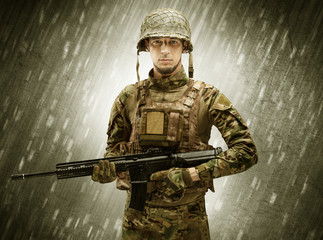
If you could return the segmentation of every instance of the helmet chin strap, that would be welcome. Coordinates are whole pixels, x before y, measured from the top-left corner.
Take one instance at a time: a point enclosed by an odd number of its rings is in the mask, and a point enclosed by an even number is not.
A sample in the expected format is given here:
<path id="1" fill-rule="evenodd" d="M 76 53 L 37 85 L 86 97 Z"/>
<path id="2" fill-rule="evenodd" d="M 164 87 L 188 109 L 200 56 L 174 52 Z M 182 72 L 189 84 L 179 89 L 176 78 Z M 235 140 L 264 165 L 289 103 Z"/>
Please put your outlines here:
<path id="1" fill-rule="evenodd" d="M 193 64 L 193 57 L 191 52 L 189 52 L 189 71 L 188 69 L 189 73 L 189 78 L 193 78 L 193 71 L 194 73 Z"/>
<path id="2" fill-rule="evenodd" d="M 137 50 L 137 62 L 136 67 L 137 77 L 138 83 L 140 81 L 139 70 L 139 50 Z"/>

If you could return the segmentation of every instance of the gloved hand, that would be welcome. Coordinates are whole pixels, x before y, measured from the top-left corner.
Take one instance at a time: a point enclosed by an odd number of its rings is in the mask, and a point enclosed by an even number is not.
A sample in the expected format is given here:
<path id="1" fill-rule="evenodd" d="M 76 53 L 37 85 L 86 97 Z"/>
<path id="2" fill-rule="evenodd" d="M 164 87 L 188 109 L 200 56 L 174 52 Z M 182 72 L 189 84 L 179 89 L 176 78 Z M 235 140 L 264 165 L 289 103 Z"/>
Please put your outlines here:
<path id="1" fill-rule="evenodd" d="M 151 182 L 152 181 L 156 181 L 156 186 L 158 191 L 164 194 L 168 197 L 173 195 L 182 193 L 184 189 L 184 188 L 192 186 L 195 181 L 199 180 L 199 178 L 196 178 L 193 173 L 193 179 L 192 177 L 192 173 L 197 170 L 194 169 L 196 168 L 189 168 L 191 169 L 183 168 L 170 168 L 172 169 L 157 172 L 153 173 L 150 177 Z"/>
<path id="2" fill-rule="evenodd" d="M 95 165 L 93 169 L 92 178 L 93 181 L 97 181 L 101 183 L 106 183 L 111 182 L 115 180 L 117 175 L 116 173 L 115 164 L 112 162 L 107 161 L 109 160 L 100 160 L 98 165 Z"/>

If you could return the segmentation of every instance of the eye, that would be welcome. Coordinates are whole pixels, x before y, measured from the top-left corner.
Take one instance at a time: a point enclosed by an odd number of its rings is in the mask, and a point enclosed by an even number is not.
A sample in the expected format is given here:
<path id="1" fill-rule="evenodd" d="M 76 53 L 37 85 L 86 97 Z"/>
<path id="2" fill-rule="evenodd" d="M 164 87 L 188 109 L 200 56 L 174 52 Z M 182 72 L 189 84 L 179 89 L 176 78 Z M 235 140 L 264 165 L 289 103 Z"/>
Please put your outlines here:
<path id="1" fill-rule="evenodd" d="M 153 40 L 152 43 L 153 45 L 157 45 L 156 46 L 161 44 L 161 41 L 157 39 L 155 40 Z"/>
<path id="2" fill-rule="evenodd" d="M 177 40 L 171 40 L 170 43 L 172 45 L 178 45 L 179 43 L 179 41 Z"/>

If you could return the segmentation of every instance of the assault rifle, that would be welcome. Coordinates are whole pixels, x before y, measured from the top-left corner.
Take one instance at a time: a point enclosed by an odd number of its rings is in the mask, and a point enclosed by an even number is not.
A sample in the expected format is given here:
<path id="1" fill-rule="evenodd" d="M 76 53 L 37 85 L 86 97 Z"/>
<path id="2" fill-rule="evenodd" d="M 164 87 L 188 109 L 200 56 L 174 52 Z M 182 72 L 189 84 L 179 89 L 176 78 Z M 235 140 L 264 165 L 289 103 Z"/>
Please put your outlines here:
<path id="1" fill-rule="evenodd" d="M 131 197 L 129 207 L 141 211 L 144 209 L 146 199 L 147 187 L 147 183 L 150 179 L 150 175 L 155 172 L 169 169 L 173 167 L 180 167 L 184 168 L 193 167 L 213 159 L 222 152 L 221 146 L 211 150 L 198 151 L 181 153 L 175 153 L 159 151 L 148 151 L 147 153 L 131 155 L 124 155 L 112 157 L 64 163 L 57 163 L 55 171 L 21 174 L 15 174 L 11 175 L 12 180 L 24 179 L 28 178 L 52 175 L 56 175 L 58 180 L 59 179 L 73 178 L 92 175 L 93 167 L 101 160 L 108 160 L 114 163 L 116 168 L 116 172 L 120 172 L 129 171 L 131 182 Z"/>

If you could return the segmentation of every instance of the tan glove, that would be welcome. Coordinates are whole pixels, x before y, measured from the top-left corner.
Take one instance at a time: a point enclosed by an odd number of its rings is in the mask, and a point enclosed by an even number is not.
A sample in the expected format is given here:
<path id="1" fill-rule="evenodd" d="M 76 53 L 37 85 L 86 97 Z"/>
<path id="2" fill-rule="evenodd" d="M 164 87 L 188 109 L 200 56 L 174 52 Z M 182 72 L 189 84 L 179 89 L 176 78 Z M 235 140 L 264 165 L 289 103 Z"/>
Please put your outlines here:
<path id="1" fill-rule="evenodd" d="M 111 182 L 115 180 L 117 175 L 116 173 L 115 164 L 112 162 L 107 161 L 109 160 L 100 160 L 98 165 L 95 165 L 93 169 L 92 178 L 93 181 L 97 181 L 101 183 L 106 183 Z"/>

